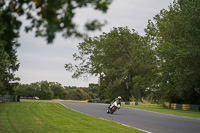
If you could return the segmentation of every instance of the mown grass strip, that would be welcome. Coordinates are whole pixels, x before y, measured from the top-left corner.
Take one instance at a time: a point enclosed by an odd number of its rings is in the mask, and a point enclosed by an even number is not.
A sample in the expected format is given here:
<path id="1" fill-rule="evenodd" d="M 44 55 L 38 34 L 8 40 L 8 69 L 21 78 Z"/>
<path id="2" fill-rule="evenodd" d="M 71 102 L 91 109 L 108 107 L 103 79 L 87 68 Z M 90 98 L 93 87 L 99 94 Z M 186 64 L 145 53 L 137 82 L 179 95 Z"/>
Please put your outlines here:
<path id="1" fill-rule="evenodd" d="M 29 132 L 34 133 L 86 133 L 107 133 L 114 132 L 119 133 L 124 132 L 141 133 L 143 132 L 133 128 L 128 127 L 109 121 L 104 120 L 91 116 L 79 113 L 66 108 L 61 105 L 57 103 L 51 102 L 26 101 L 21 101 L 23 102 L 15 103 L 13 102 L 0 104 L 0 132 L 4 133 L 25 133 Z"/>
<path id="2" fill-rule="evenodd" d="M 164 109 L 163 105 L 159 104 L 147 104 L 139 103 L 139 105 L 124 105 L 124 107 L 129 107 L 138 109 L 151 111 L 161 113 L 172 115 L 186 117 L 191 118 L 200 119 L 200 112 L 194 111 L 189 111 L 177 110 L 165 108 Z"/>

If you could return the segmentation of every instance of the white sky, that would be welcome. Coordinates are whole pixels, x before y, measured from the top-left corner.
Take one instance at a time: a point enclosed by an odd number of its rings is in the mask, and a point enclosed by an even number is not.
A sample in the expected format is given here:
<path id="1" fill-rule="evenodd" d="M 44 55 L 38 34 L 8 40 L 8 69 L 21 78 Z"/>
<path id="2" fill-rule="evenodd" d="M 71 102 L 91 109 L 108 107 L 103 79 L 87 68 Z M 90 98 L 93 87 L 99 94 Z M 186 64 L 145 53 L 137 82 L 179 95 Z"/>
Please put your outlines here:
<path id="1" fill-rule="evenodd" d="M 65 63 L 74 63 L 72 55 L 78 52 L 77 47 L 78 43 L 82 42 L 82 39 L 73 38 L 65 39 L 58 35 L 54 41 L 54 43 L 49 46 L 44 38 L 35 38 L 33 32 L 28 33 L 28 34 L 24 32 L 24 29 L 21 29 L 19 41 L 22 45 L 17 49 L 18 59 L 20 62 L 20 67 L 18 72 L 16 72 L 16 76 L 20 77 L 21 79 L 20 83 L 27 83 L 27 84 L 44 80 L 61 83 L 64 86 L 69 86 L 88 87 L 89 83 L 98 83 L 98 77 L 91 77 L 86 80 L 82 78 L 80 79 L 72 79 L 71 77 L 73 73 L 66 71 L 64 67 Z M 95 18 L 103 22 L 105 20 L 109 23 L 103 28 L 101 32 L 90 33 L 91 37 L 100 35 L 103 32 L 109 32 L 111 28 L 116 27 L 124 27 L 126 26 L 130 29 L 135 29 L 140 35 L 144 35 L 144 30 L 147 25 L 148 19 L 152 20 L 155 15 L 159 13 L 161 9 L 168 9 L 168 7 L 174 0 L 113 0 L 113 2 L 110 6 L 108 12 L 104 14 L 98 11 L 93 10 L 90 8 L 82 9 L 78 10 L 74 21 L 82 26 L 88 20 L 95 19 Z M 29 22 L 25 22 L 26 25 Z"/>

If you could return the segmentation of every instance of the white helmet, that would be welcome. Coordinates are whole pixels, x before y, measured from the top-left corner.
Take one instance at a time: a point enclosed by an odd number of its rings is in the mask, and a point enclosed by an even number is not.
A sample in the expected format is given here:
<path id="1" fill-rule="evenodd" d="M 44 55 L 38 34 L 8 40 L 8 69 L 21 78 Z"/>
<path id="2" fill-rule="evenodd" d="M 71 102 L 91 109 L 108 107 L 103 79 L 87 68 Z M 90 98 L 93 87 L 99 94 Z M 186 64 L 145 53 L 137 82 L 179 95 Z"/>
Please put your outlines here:
<path id="1" fill-rule="evenodd" d="M 118 96 L 118 99 L 121 100 L 121 96 Z"/>

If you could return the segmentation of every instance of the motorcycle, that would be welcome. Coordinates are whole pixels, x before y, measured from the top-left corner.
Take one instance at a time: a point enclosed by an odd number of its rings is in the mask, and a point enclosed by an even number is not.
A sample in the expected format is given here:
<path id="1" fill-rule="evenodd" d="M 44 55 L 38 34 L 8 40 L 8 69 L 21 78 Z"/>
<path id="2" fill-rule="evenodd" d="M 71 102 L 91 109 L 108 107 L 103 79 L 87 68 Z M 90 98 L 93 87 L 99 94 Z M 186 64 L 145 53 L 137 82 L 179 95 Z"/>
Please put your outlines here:
<path id="1" fill-rule="evenodd" d="M 117 109 L 120 109 L 120 104 L 117 104 L 117 102 L 115 102 L 109 106 L 107 110 L 108 115 L 109 113 L 113 114 Z"/>

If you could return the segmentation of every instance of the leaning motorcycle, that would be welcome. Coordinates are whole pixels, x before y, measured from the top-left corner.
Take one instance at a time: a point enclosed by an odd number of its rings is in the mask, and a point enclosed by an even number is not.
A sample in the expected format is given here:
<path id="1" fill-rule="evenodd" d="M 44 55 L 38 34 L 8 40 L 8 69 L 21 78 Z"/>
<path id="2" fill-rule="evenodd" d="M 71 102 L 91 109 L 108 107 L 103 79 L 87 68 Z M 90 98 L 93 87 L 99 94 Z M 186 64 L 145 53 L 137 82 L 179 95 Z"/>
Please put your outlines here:
<path id="1" fill-rule="evenodd" d="M 117 102 L 114 102 L 113 104 L 108 107 L 107 112 L 107 113 L 111 113 L 112 114 L 118 109 L 120 109 L 120 104 L 117 104 Z"/>

